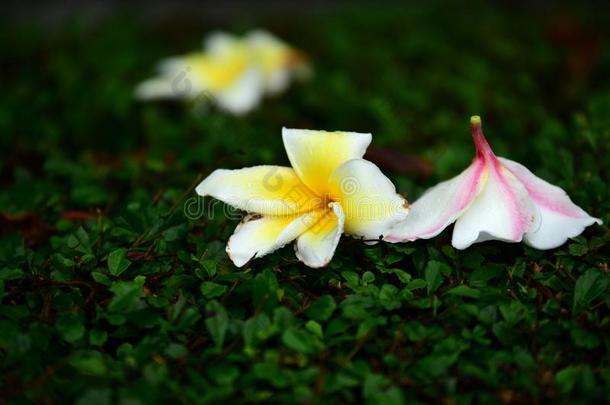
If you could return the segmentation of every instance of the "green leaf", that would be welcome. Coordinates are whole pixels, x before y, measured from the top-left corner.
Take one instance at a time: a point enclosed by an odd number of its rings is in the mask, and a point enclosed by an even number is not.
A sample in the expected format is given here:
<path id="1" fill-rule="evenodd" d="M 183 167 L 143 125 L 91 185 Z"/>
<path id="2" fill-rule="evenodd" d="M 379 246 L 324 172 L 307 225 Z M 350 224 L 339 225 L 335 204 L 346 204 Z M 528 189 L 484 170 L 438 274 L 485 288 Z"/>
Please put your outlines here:
<path id="1" fill-rule="evenodd" d="M 391 310 L 399 308 L 401 305 L 401 301 L 398 297 L 399 292 L 398 288 L 392 285 L 388 284 L 384 284 L 381 288 L 379 292 L 379 300 L 383 307 L 387 310 Z"/>
<path id="2" fill-rule="evenodd" d="M 424 277 L 427 284 L 427 291 L 429 295 L 438 289 L 438 287 L 442 284 L 443 280 L 441 273 L 441 271 L 449 267 L 445 264 L 437 261 L 432 260 L 427 263 L 424 273 Z"/>
<path id="3" fill-rule="evenodd" d="M 308 354 L 315 353 L 317 350 L 316 337 L 307 332 L 293 328 L 288 328 L 282 335 L 282 342 L 289 348 L 293 350 L 301 353 Z"/>
<path id="4" fill-rule="evenodd" d="M 80 397 L 76 403 L 76 405 L 112 405 L 112 390 L 109 388 L 100 389 L 90 388 Z"/>
<path id="5" fill-rule="evenodd" d="M 93 329 L 89 331 L 89 343 L 94 346 L 102 346 L 107 340 L 108 335 L 106 331 L 101 330 L 97 329 Z"/>
<path id="6" fill-rule="evenodd" d="M 205 323 L 206 327 L 212 338 L 219 348 L 223 346 L 229 323 L 228 315 L 224 307 L 216 301 L 212 301 L 206 306 L 207 312 L 214 312 L 216 315 L 206 318 Z"/>
<path id="7" fill-rule="evenodd" d="M 131 262 L 126 258 L 127 250 L 122 248 L 115 250 L 109 254 L 108 259 L 108 268 L 110 273 L 116 276 L 118 276 L 126 270 L 130 266 Z"/>
<path id="8" fill-rule="evenodd" d="M 366 271 L 362 276 L 362 282 L 366 284 L 371 283 L 375 281 L 375 275 L 371 272 L 370 271 Z"/>
<path id="9" fill-rule="evenodd" d="M 421 289 L 427 286 L 427 282 L 425 280 L 421 279 L 414 279 L 408 283 L 406 288 L 409 290 Z"/>
<path id="10" fill-rule="evenodd" d="M 450 295 L 455 295 L 464 297 L 477 298 L 481 295 L 480 291 L 478 290 L 465 285 L 459 285 L 447 291 L 445 294 Z"/>
<path id="11" fill-rule="evenodd" d="M 597 298 L 605 291 L 608 285 L 608 277 L 596 269 L 591 269 L 587 271 L 577 279 L 574 291 L 573 307 L 572 308 L 573 312 L 577 313 L 585 309 Z"/>
<path id="12" fill-rule="evenodd" d="M 336 307 L 336 304 L 333 297 L 329 295 L 322 295 L 308 307 L 305 313 L 309 318 L 319 322 L 325 321 L 329 319 L 332 315 Z"/>
<path id="13" fill-rule="evenodd" d="M 600 341 L 597 336 L 592 332 L 578 327 L 574 327 L 570 330 L 570 334 L 576 345 L 576 346 L 585 348 L 590 350 L 594 349 L 599 346 Z"/>
<path id="14" fill-rule="evenodd" d="M 321 325 L 317 322 L 313 320 L 309 320 L 305 325 L 305 328 L 310 332 L 317 337 L 321 339 L 323 336 L 323 331 Z"/>
<path id="15" fill-rule="evenodd" d="M 93 271 L 91 274 L 94 280 L 99 283 L 104 285 L 109 286 L 113 283 L 112 282 L 109 277 L 102 273 L 98 271 Z"/>
<path id="16" fill-rule="evenodd" d="M 223 285 L 217 283 L 211 282 L 203 282 L 201 286 L 201 292 L 203 296 L 209 299 L 218 297 L 223 295 L 227 289 L 227 287 Z"/>
<path id="17" fill-rule="evenodd" d="M 568 393 L 573 390 L 573 389 L 578 382 L 580 378 L 581 370 L 581 366 L 569 366 L 559 371 L 556 375 L 555 380 L 557 385 L 561 392 Z"/>
<path id="18" fill-rule="evenodd" d="M 14 268 L 4 268 L 0 270 L 0 280 L 5 281 L 13 280 L 22 278 L 24 276 L 24 272 L 22 270 Z"/>
<path id="19" fill-rule="evenodd" d="M 247 347 L 252 347 L 268 338 L 278 330 L 277 326 L 272 324 L 270 319 L 264 312 L 258 315 L 245 321 L 243 326 L 242 333 L 245 343 Z"/>
<path id="20" fill-rule="evenodd" d="M 56 328 L 61 337 L 66 341 L 70 343 L 74 343 L 82 338 L 86 330 L 83 321 L 82 317 L 72 314 L 66 314 L 59 317 L 56 322 L 55 325 Z"/>
<path id="21" fill-rule="evenodd" d="M 168 347 L 166 348 L 165 353 L 170 357 L 174 359 L 178 359 L 186 356 L 189 352 L 187 348 L 184 345 L 176 343 L 170 343 Z"/>
<path id="22" fill-rule="evenodd" d="M 145 281 L 145 276 L 138 276 L 132 281 L 124 281 L 114 283 L 110 289 L 114 294 L 114 295 L 108 306 L 108 310 L 112 312 L 124 312 L 130 310 L 135 309 L 143 295 L 143 288 Z"/>
<path id="23" fill-rule="evenodd" d="M 571 243 L 568 247 L 569 253 L 573 256 L 583 256 L 587 254 L 588 252 L 588 247 L 586 243 L 586 241 L 582 241 L 582 243 Z"/>
<path id="24" fill-rule="evenodd" d="M 210 277 L 212 277 L 216 274 L 217 270 L 217 260 L 213 259 L 207 259 L 202 261 L 202 266 Z"/>
<path id="25" fill-rule="evenodd" d="M 353 271 L 345 270 L 347 271 L 342 271 L 341 274 L 345 279 L 349 285 L 353 286 L 357 286 L 359 282 L 360 279 L 357 273 Z"/>
<path id="26" fill-rule="evenodd" d="M 70 358 L 69 363 L 82 374 L 100 377 L 105 375 L 108 370 L 103 356 L 100 352 L 94 351 L 77 352 Z"/>

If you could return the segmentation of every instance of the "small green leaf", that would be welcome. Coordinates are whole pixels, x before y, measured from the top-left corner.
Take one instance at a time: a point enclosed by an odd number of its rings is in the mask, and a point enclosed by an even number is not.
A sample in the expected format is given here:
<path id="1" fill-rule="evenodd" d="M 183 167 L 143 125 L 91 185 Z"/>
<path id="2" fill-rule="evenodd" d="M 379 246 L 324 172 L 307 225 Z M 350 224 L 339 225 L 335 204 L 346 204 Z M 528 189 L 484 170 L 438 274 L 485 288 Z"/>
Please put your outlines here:
<path id="1" fill-rule="evenodd" d="M 336 307 L 336 304 L 333 297 L 329 295 L 324 295 L 320 297 L 309 306 L 305 312 L 308 317 L 319 322 L 328 320 L 332 315 Z"/>
<path id="2" fill-rule="evenodd" d="M 455 295 L 464 297 L 477 298 L 481 295 L 480 291 L 478 290 L 465 285 L 459 285 L 447 291 L 445 294 L 450 295 Z"/>
<path id="3" fill-rule="evenodd" d="M 133 281 L 117 282 L 112 285 L 111 289 L 114 295 L 108 306 L 108 310 L 112 312 L 117 312 L 121 313 L 135 308 L 143 294 L 143 288 L 145 280 L 145 276 L 137 276 Z"/>
<path id="4" fill-rule="evenodd" d="M 398 309 L 401 305 L 401 301 L 398 297 L 398 292 L 399 292 L 398 288 L 393 285 L 389 284 L 384 284 L 381 288 L 379 292 L 379 300 L 383 307 L 388 310 Z"/>
<path id="5" fill-rule="evenodd" d="M 107 367 L 102 354 L 96 351 L 88 351 L 84 352 L 80 352 L 73 355 L 70 359 L 69 364 L 83 374 L 95 376 L 104 376 L 107 372 Z"/>
<path id="6" fill-rule="evenodd" d="M 562 393 L 568 393 L 573 390 L 573 389 L 578 382 L 581 372 L 581 366 L 568 366 L 557 373 L 555 377 L 556 384 Z"/>
<path id="7" fill-rule="evenodd" d="M 178 359 L 186 356 L 189 352 L 187 348 L 184 345 L 176 343 L 170 343 L 168 347 L 167 347 L 165 351 L 166 355 L 174 359 Z"/>
<path id="8" fill-rule="evenodd" d="M 81 339 L 85 333 L 85 329 L 82 317 L 72 314 L 66 314 L 58 318 L 55 325 L 61 337 L 69 343 L 73 343 Z"/>
<path id="9" fill-rule="evenodd" d="M 317 322 L 313 320 L 309 320 L 305 325 L 305 328 L 314 335 L 321 339 L 323 337 L 323 333 L 321 325 Z"/>
<path id="10" fill-rule="evenodd" d="M 366 284 L 371 283 L 375 281 L 375 275 L 371 272 L 370 271 L 366 271 L 362 276 L 362 282 Z"/>
<path id="11" fill-rule="evenodd" d="M 110 273 L 116 276 L 118 276 L 126 270 L 130 266 L 131 262 L 126 258 L 127 250 L 122 248 L 115 250 L 109 254 L 108 259 L 108 268 Z"/>
<path id="12" fill-rule="evenodd" d="M 347 282 L 353 286 L 357 286 L 359 282 L 359 277 L 357 273 L 353 271 L 345 270 L 347 271 L 342 271 L 341 274 L 345 279 Z"/>
<path id="13" fill-rule="evenodd" d="M 575 286 L 574 293 L 573 306 L 572 310 L 576 313 L 586 308 L 605 291 L 608 285 L 608 280 L 607 276 L 602 274 L 598 269 L 590 269 L 578 278 Z"/>
<path id="14" fill-rule="evenodd" d="M 427 283 L 425 280 L 421 279 L 413 279 L 408 283 L 406 288 L 409 290 L 421 289 L 422 288 L 426 287 Z"/>
<path id="15" fill-rule="evenodd" d="M 18 279 L 22 278 L 24 276 L 24 272 L 22 270 L 15 268 L 5 268 L 1 270 L 0 271 L 0 280 L 6 281 Z"/>
<path id="16" fill-rule="evenodd" d="M 428 294 L 434 293 L 442 283 L 443 279 L 440 271 L 448 266 L 443 263 L 436 261 L 432 260 L 427 263 L 424 273 L 425 280 L 427 284 L 427 290 Z"/>
<path id="17" fill-rule="evenodd" d="M 205 259 L 207 260 L 203 260 L 201 264 L 206 271 L 210 277 L 212 277 L 216 274 L 217 270 L 217 260 L 213 259 Z"/>
<path id="18" fill-rule="evenodd" d="M 316 340 L 314 336 L 307 332 L 293 328 L 288 328 L 282 335 L 282 340 L 285 345 L 291 349 L 298 352 L 306 354 L 314 353 L 316 350 Z"/>
<path id="19" fill-rule="evenodd" d="M 201 292 L 203 296 L 210 299 L 222 296 L 227 289 L 227 287 L 223 285 L 217 283 L 211 282 L 203 282 L 201 286 Z"/>
<path id="20" fill-rule="evenodd" d="M 213 301 L 208 304 L 206 308 L 208 311 L 215 312 L 215 315 L 206 319 L 205 322 L 206 327 L 213 339 L 218 348 L 223 346 L 227 330 L 228 330 L 229 319 L 225 308 L 216 301 Z"/>
<path id="21" fill-rule="evenodd" d="M 109 277 L 102 273 L 98 271 L 92 271 L 91 275 L 95 281 L 99 283 L 104 285 L 109 286 L 113 283 L 112 282 Z"/>

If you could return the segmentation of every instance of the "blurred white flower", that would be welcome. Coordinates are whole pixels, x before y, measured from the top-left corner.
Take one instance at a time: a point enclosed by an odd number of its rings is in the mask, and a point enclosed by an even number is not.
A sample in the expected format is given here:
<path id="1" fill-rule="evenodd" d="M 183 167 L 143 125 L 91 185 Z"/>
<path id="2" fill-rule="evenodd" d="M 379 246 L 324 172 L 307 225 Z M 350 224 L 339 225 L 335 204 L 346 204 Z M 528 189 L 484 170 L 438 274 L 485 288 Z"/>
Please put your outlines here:
<path id="1" fill-rule="evenodd" d="M 136 87 L 136 97 L 143 100 L 160 99 L 185 99 L 200 102 L 213 102 L 220 108 L 237 115 L 246 113 L 257 107 L 265 94 L 276 94 L 286 89 L 293 79 L 305 79 L 309 77 L 311 69 L 304 55 L 266 31 L 256 29 L 242 38 L 220 32 L 209 35 L 204 42 L 204 51 L 170 58 L 161 61 L 158 67 L 159 75 L 143 82 Z"/>
<path id="2" fill-rule="evenodd" d="M 211 196 L 239 209 L 252 213 L 244 219 L 228 242 L 226 251 L 235 265 L 241 267 L 254 258 L 264 256 L 295 240 L 296 256 L 309 267 L 323 267 L 331 260 L 340 238 L 343 233 L 363 238 L 372 243 L 379 240 L 393 225 L 406 217 L 409 211 L 407 201 L 396 193 L 395 187 L 376 165 L 362 158 L 371 140 L 371 134 L 348 132 L 333 132 L 291 129 L 284 128 L 282 133 L 285 148 L 292 167 L 268 166 L 258 166 L 235 170 L 217 169 L 199 184 L 195 192 L 202 196 Z"/>
<path id="3" fill-rule="evenodd" d="M 461 174 L 430 189 L 419 199 L 413 203 L 410 215 L 393 229 L 384 239 L 391 242 L 433 238 L 455 221 L 451 245 L 458 249 L 464 249 L 475 243 L 494 239 L 510 242 L 519 242 L 523 239 L 526 244 L 539 249 L 551 249 L 562 245 L 569 238 L 577 236 L 588 226 L 603 221 L 592 217 L 572 202 L 564 190 L 537 177 L 521 164 L 501 157 L 496 157 L 483 134 L 480 116 L 471 117 L 471 130 L 477 153 L 472 164 Z"/>

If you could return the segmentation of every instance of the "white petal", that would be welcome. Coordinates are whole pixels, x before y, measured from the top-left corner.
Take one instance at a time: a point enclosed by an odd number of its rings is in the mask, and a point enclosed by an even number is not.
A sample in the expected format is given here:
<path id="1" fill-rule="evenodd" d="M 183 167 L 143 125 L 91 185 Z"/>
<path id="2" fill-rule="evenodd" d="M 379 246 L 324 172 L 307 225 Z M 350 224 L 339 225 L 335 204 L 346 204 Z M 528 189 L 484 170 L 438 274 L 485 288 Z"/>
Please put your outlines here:
<path id="1" fill-rule="evenodd" d="M 313 190 L 322 192 L 328 185 L 328 180 L 331 174 L 342 164 L 349 160 L 362 157 L 371 141 L 372 137 L 370 133 L 340 132 L 332 132 L 311 130 L 283 128 L 282 135 L 287 154 L 293 168 L 304 183 Z"/>
<path id="2" fill-rule="evenodd" d="M 206 36 L 203 42 L 203 47 L 206 52 L 214 54 L 215 53 L 220 53 L 224 52 L 228 49 L 240 43 L 239 38 L 232 34 L 220 31 L 216 31 L 211 33 Z"/>
<path id="3" fill-rule="evenodd" d="M 261 257 L 282 247 L 293 240 L 315 224 L 323 214 L 325 210 L 317 210 L 302 215 L 290 216 L 267 216 L 259 217 L 249 216 L 245 218 L 243 222 L 238 225 L 234 233 L 229 240 L 226 249 L 227 253 L 235 265 L 239 267 L 244 265 L 252 259 Z"/>
<path id="4" fill-rule="evenodd" d="M 384 239 L 389 242 L 410 241 L 418 239 L 426 239 L 434 237 L 443 231 L 446 227 L 452 223 L 467 209 L 483 187 L 488 176 L 485 170 L 485 164 L 483 160 L 477 158 L 466 170 L 452 179 L 440 183 L 427 191 L 411 205 L 411 211 L 405 220 L 396 225 Z"/>
<path id="5" fill-rule="evenodd" d="M 159 72 L 158 76 L 143 82 L 137 86 L 135 94 L 137 98 L 144 100 L 159 99 L 193 99 L 203 92 L 204 87 L 193 70 L 193 66 L 197 66 L 199 60 L 205 58 L 200 54 L 194 54 L 181 57 L 180 56 L 167 58 L 158 63 L 157 68 Z"/>
<path id="6" fill-rule="evenodd" d="M 526 233 L 524 239 L 527 244 L 538 249 L 551 249 L 559 246 L 566 242 L 568 238 L 574 237 L 582 233 L 585 228 L 595 223 L 602 225 L 602 220 L 590 216 L 582 209 L 573 203 L 565 191 L 559 187 L 553 185 L 536 176 L 524 166 L 516 162 L 502 158 L 498 159 L 513 173 L 526 188 L 530 197 L 539 208 L 541 215 L 541 225 L 536 231 Z"/>
<path id="7" fill-rule="evenodd" d="M 196 193 L 202 196 L 211 196 L 237 208 L 250 212 L 271 215 L 289 215 L 310 210 L 323 204 L 322 199 L 313 194 L 299 179 L 292 168 L 273 166 L 256 166 L 254 167 L 234 170 L 218 169 L 211 174 L 197 186 Z"/>
<path id="8" fill-rule="evenodd" d="M 464 249 L 475 243 L 495 239 L 510 242 L 520 242 L 525 232 L 537 229 L 540 225 L 540 215 L 535 205 L 529 197 L 525 188 L 507 168 L 503 167 L 497 160 L 487 164 L 489 176 L 481 192 L 457 220 L 453 231 L 452 244 L 456 249 Z"/>
<path id="9" fill-rule="evenodd" d="M 344 223 L 344 216 L 341 207 L 338 203 L 330 203 L 329 206 L 333 210 L 326 210 L 326 212 L 315 225 L 298 237 L 295 247 L 296 256 L 309 267 L 317 268 L 326 266 L 329 263 L 333 256 L 343 231 Z"/>
<path id="10" fill-rule="evenodd" d="M 205 95 L 216 101 L 219 107 L 233 114 L 238 115 L 244 114 L 252 110 L 259 105 L 262 99 L 264 90 L 264 83 L 262 74 L 258 68 L 249 68 L 233 84 L 225 89 Z"/>
<path id="11" fill-rule="evenodd" d="M 185 62 L 185 58 L 181 56 L 176 56 L 163 59 L 157 64 L 157 70 L 162 74 L 171 76 L 175 75 L 181 71 L 185 70 L 187 66 Z"/>
<path id="12" fill-rule="evenodd" d="M 364 159 L 353 159 L 343 164 L 329 177 L 330 195 L 333 200 L 339 202 L 345 214 L 345 233 L 352 235 L 362 237 L 366 239 L 378 239 L 386 234 L 396 224 L 406 218 L 409 211 L 408 203 L 403 197 L 396 193 L 395 187 L 376 165 Z"/>
<path id="13" fill-rule="evenodd" d="M 288 87 L 291 77 L 291 73 L 290 64 L 293 54 L 297 54 L 288 45 L 268 32 L 263 30 L 256 30 L 249 32 L 245 39 L 252 53 L 253 58 L 264 73 L 265 91 L 270 94 L 276 94 L 284 90 Z"/>
<path id="14" fill-rule="evenodd" d="M 141 83 L 136 87 L 135 94 L 135 98 L 142 100 L 165 99 L 172 99 L 179 98 L 179 94 L 173 90 L 171 80 L 161 77 L 160 77 L 147 80 Z"/>

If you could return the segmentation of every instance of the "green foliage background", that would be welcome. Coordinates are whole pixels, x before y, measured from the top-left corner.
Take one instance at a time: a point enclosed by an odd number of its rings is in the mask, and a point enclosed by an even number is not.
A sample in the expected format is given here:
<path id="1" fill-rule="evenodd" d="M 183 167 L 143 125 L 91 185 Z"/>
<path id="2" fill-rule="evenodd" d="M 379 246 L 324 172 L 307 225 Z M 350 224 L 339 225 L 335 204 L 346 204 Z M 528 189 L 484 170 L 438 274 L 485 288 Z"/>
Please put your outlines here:
<path id="1" fill-rule="evenodd" d="M 607 226 L 595 226 L 558 249 L 541 252 L 518 244 L 484 243 L 460 252 L 450 247 L 450 229 L 434 240 L 405 244 L 368 246 L 344 237 L 330 266 L 314 271 L 296 261 L 291 246 L 236 270 L 223 249 L 238 220 L 225 219 L 218 204 L 213 218 L 188 219 L 182 210 L 198 180 L 217 167 L 236 168 L 258 164 L 287 164 L 280 136 L 282 126 L 374 132 L 373 144 L 428 158 L 435 167 L 429 179 L 388 173 L 413 201 L 424 189 L 465 169 L 473 153 L 467 125 L 470 114 L 482 115 L 487 136 L 498 154 L 523 163 L 542 177 L 566 189 L 577 204 L 609 224 L 610 82 L 610 42 L 607 9 L 524 10 L 412 5 L 408 7 L 366 7 L 263 19 L 243 19 L 228 26 L 238 33 L 262 25 L 309 53 L 317 71 L 312 81 L 266 102 L 254 114 L 238 119 L 213 110 L 199 115 L 189 105 L 135 102 L 132 97 L 135 84 L 151 75 L 157 59 L 199 48 L 202 34 L 224 25 L 178 24 L 149 29 L 134 15 L 118 16 L 97 26 L 76 20 L 55 31 L 7 23 L 0 24 L 0 47 L 3 63 L 0 103 L 0 371 L 0 398 L 16 403 L 78 403 L 82 404 L 238 401 L 400 404 L 404 402 L 495 403 L 598 401 L 609 398 L 610 294 L 608 267 L 610 240 Z"/>

